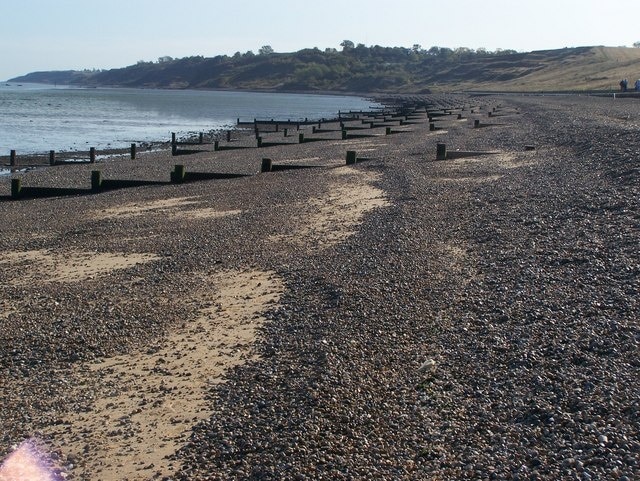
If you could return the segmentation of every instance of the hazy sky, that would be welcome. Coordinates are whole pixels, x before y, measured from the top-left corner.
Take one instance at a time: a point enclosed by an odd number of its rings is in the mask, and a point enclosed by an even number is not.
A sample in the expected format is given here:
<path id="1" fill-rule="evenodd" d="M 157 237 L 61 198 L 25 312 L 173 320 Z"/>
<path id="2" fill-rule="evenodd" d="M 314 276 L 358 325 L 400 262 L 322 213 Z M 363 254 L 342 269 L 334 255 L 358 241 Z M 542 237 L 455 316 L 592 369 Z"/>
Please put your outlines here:
<path id="1" fill-rule="evenodd" d="M 593 45 L 630 46 L 639 39 L 640 2 L 627 1 L 622 4 L 600 0 L 545 0 L 527 1 L 505 0 L 326 0 L 312 1 L 182 0 L 0 0 L 3 4 L 2 25 L 0 29 L 0 80 L 39 70 L 57 70 L 125 67 L 141 60 L 156 60 L 161 56 L 181 57 L 195 55 L 211 56 L 258 50 L 261 46 L 270 45 L 278 52 L 288 52 L 310 47 L 337 48 L 344 39 L 367 45 L 441 47 L 498 48 L 524 51 Z"/>

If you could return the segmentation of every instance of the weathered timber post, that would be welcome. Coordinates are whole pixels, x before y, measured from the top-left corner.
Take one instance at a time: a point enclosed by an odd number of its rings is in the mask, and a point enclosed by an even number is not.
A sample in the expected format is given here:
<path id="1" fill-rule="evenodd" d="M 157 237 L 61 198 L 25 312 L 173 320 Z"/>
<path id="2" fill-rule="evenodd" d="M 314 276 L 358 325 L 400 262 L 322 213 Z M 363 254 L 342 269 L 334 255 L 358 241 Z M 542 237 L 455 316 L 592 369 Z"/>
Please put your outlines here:
<path id="1" fill-rule="evenodd" d="M 462 115 L 460 112 L 457 116 L 457 120 L 462 120 Z"/>
<path id="2" fill-rule="evenodd" d="M 10 153 L 10 165 L 13 166 L 16 164 L 16 150 L 11 150 Z"/>
<path id="3" fill-rule="evenodd" d="M 19 178 L 15 178 L 11 180 L 11 197 L 15 199 L 20 197 L 22 188 L 21 185 L 21 179 Z"/>
<path id="4" fill-rule="evenodd" d="M 299 133 L 299 143 L 304 143 L 304 133 Z"/>
<path id="5" fill-rule="evenodd" d="M 231 132 L 229 129 L 227 132 L 227 142 L 230 142 L 231 140 Z"/>
<path id="6" fill-rule="evenodd" d="M 101 171 L 92 171 L 91 174 L 91 190 L 95 192 L 100 190 L 102 186 L 102 178 Z"/>
<path id="7" fill-rule="evenodd" d="M 391 127 L 386 127 L 385 134 L 386 135 L 390 135 L 391 133 Z"/>
<path id="8" fill-rule="evenodd" d="M 131 159 L 131 160 L 135 160 L 136 156 L 136 145 L 135 143 L 131 143 L 130 155 Z"/>
<path id="9" fill-rule="evenodd" d="M 19 178 L 15 178 L 11 180 L 11 197 L 15 199 L 19 198 L 21 196 L 22 188 L 21 183 L 21 179 Z"/>
<path id="10" fill-rule="evenodd" d="M 429 125 L 430 131 L 434 131 L 436 130 L 435 123 L 431 122 Z"/>
<path id="11" fill-rule="evenodd" d="M 261 136 L 257 136 L 257 147 L 260 148 L 262 147 L 262 138 Z"/>
<path id="12" fill-rule="evenodd" d="M 312 133 L 315 134 L 316 132 L 316 126 L 314 126 L 316 125 L 312 126 Z"/>
<path id="13" fill-rule="evenodd" d="M 174 171 L 171 172 L 171 182 L 174 183 L 182 183 L 184 180 L 186 174 L 186 170 L 184 165 L 178 164 L 174 166 Z"/>
<path id="14" fill-rule="evenodd" d="M 342 131 L 342 140 L 346 140 L 347 139 L 348 131 L 344 129 Z"/>
<path id="15" fill-rule="evenodd" d="M 480 125 L 480 121 L 479 119 L 475 119 L 474 122 L 474 128 L 478 128 Z"/>
<path id="16" fill-rule="evenodd" d="M 220 141 L 216 140 L 214 142 L 214 151 L 218 151 L 219 149 L 219 142 Z"/>
<path id="17" fill-rule="evenodd" d="M 288 128 L 284 128 L 283 133 L 284 131 L 284 137 L 288 137 Z"/>
<path id="18" fill-rule="evenodd" d="M 95 147 L 91 147 L 89 153 L 90 163 L 95 163 L 96 155 L 96 151 Z"/>
<path id="19" fill-rule="evenodd" d="M 172 149 L 172 154 L 173 156 L 177 155 L 177 150 L 176 133 L 174 132 L 173 131 L 171 135 L 172 137 L 171 143 Z"/>
<path id="20" fill-rule="evenodd" d="M 272 160 L 268 158 L 263 158 L 262 160 L 261 169 L 261 173 L 271 172 L 272 170 Z"/>
<path id="21" fill-rule="evenodd" d="M 356 151 L 347 151 L 346 156 L 346 164 L 349 165 L 355 164 L 357 160 L 357 155 Z"/>
<path id="22" fill-rule="evenodd" d="M 200 132 L 199 135 L 199 144 L 203 144 L 204 142 L 204 136 L 203 132 Z"/>
<path id="23" fill-rule="evenodd" d="M 437 149 L 436 160 L 446 160 L 447 154 L 446 144 L 442 143 L 438 143 L 437 145 Z"/>
<path id="24" fill-rule="evenodd" d="M 56 163 L 55 158 L 55 152 L 54 150 L 50 150 L 49 153 L 49 165 L 51 166 L 55 166 Z"/>

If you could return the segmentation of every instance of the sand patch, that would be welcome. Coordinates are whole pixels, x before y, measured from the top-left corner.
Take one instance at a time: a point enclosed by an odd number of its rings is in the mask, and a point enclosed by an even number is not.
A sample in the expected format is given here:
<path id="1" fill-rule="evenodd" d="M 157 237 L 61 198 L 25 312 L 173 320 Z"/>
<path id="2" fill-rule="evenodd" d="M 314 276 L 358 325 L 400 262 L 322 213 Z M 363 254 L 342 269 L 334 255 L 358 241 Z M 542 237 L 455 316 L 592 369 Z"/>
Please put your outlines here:
<path id="1" fill-rule="evenodd" d="M 371 185 L 379 179 L 380 174 L 348 168 L 340 168 L 331 171 L 332 179 L 329 190 L 325 196 L 296 206 L 300 214 L 292 232 L 271 237 L 271 241 L 299 244 L 308 244 L 326 247 L 337 243 L 355 233 L 357 226 L 360 225 L 365 214 L 373 209 L 391 205 L 383 190 Z"/>
<path id="2" fill-rule="evenodd" d="M 537 151 L 531 151 L 529 152 L 524 152 L 517 154 L 502 154 L 498 156 L 497 161 L 499 166 L 505 169 L 512 169 L 522 167 L 531 166 L 536 164 Z"/>
<path id="3" fill-rule="evenodd" d="M 440 267 L 434 270 L 434 280 L 437 282 L 446 280 L 452 275 L 460 279 L 461 285 L 466 286 L 475 279 L 477 279 L 477 271 L 473 266 L 472 255 L 469 251 L 467 243 L 461 242 L 454 243 L 449 242 L 447 243 L 437 243 L 432 248 L 439 263 Z"/>
<path id="4" fill-rule="evenodd" d="M 64 252 L 56 252 L 41 250 L 15 252 L 0 254 L 0 266 L 6 265 L 9 281 L 12 285 L 32 285 L 43 282 L 47 283 L 58 282 L 65 283 L 78 282 L 93 278 L 97 276 L 106 275 L 113 271 L 126 268 L 160 259 L 156 254 L 140 253 L 129 254 L 117 253 L 101 253 L 80 251 Z"/>
<path id="5" fill-rule="evenodd" d="M 91 411 L 70 415 L 61 426 L 52 427 L 49 435 L 62 449 L 67 458 L 76 461 L 72 473 L 80 479 L 108 481 L 162 479 L 171 475 L 177 467 L 168 458 L 187 442 L 192 426 L 211 415 L 205 396 L 213 384 L 221 382 L 223 373 L 228 369 L 255 357 L 250 350 L 259 326 L 266 320 L 260 314 L 278 301 L 283 291 L 282 281 L 273 272 L 226 272 L 211 276 L 203 276 L 201 285 L 209 286 L 187 301 L 197 307 L 196 319 L 176 329 L 154 351 L 110 358 L 102 363 L 89 365 L 84 374 L 99 384 Z"/>
<path id="6" fill-rule="evenodd" d="M 504 176 L 500 175 L 487 175 L 485 176 L 481 176 L 471 177 L 467 176 L 453 177 L 440 177 L 436 178 L 440 181 L 451 182 L 480 183 L 485 182 L 493 182 L 498 180 Z"/>
<path id="7" fill-rule="evenodd" d="M 209 219 L 220 218 L 242 214 L 243 210 L 236 210 L 222 211 L 211 208 L 204 208 L 202 209 L 198 209 L 182 211 L 179 213 L 175 213 L 172 217 L 180 217 L 188 219 Z"/>
<path id="8" fill-rule="evenodd" d="M 17 311 L 14 304 L 6 300 L 2 299 L 1 301 L 0 299 L 0 320 L 7 319 L 8 319 L 9 316 Z"/>
<path id="9" fill-rule="evenodd" d="M 96 213 L 96 217 L 103 219 L 117 217 L 133 217 L 145 214 L 150 212 L 157 213 L 164 213 L 173 211 L 182 207 L 200 203 L 192 197 L 181 197 L 179 198 L 172 198 L 146 202 L 136 202 L 117 207 L 102 210 Z"/>
<path id="10" fill-rule="evenodd" d="M 117 207 L 103 210 L 97 213 L 97 217 L 104 219 L 117 217 L 124 218 L 129 218 L 149 214 L 155 215 L 160 214 L 172 218 L 205 219 L 219 218 L 233 215 L 237 215 L 242 212 L 239 210 L 220 211 L 213 208 L 189 209 L 186 208 L 203 203 L 195 197 L 183 197 L 179 198 L 172 198 L 149 202 L 132 203 Z"/>
<path id="11" fill-rule="evenodd" d="M 509 153 L 492 153 L 488 155 L 481 155 L 447 159 L 446 162 L 448 166 L 463 167 L 468 167 L 481 164 L 486 167 L 494 167 L 498 170 L 511 169 L 527 166 L 536 165 L 536 150 L 531 152 Z M 456 155 L 454 150 L 451 155 Z"/>

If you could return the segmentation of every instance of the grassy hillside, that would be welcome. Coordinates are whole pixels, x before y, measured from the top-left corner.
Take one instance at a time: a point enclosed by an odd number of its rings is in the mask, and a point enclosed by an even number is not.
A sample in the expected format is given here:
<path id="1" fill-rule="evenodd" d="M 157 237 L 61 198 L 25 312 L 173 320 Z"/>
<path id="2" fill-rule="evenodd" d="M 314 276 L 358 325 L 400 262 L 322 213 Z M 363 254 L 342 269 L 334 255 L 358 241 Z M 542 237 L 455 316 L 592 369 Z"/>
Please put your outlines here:
<path id="1" fill-rule="evenodd" d="M 359 45 L 337 50 L 306 49 L 292 53 L 264 53 L 257 56 L 251 52 L 214 58 L 194 57 L 179 59 L 162 58 L 157 62 L 143 62 L 124 68 L 93 72 L 38 72 L 12 80 L 92 86 L 106 86 L 172 88 L 252 89 L 259 90 L 394 93 L 464 90 L 521 91 L 616 90 L 620 78 L 628 78 L 631 86 L 640 75 L 640 49 L 619 47 L 582 47 L 520 53 L 513 51 L 491 52 L 433 47 L 429 50 Z"/>
<path id="2" fill-rule="evenodd" d="M 618 82 L 623 78 L 627 78 L 631 86 L 640 76 L 640 49 L 636 48 L 610 47 L 594 47 L 590 48 L 554 50 L 525 54 L 528 61 L 537 63 L 537 68 L 519 77 L 501 81 L 488 81 L 477 84 L 473 82 L 459 82 L 459 88 L 475 88 L 495 90 L 517 91 L 564 90 L 603 90 L 618 89 Z M 516 69 L 522 66 L 514 55 L 512 69 Z"/>

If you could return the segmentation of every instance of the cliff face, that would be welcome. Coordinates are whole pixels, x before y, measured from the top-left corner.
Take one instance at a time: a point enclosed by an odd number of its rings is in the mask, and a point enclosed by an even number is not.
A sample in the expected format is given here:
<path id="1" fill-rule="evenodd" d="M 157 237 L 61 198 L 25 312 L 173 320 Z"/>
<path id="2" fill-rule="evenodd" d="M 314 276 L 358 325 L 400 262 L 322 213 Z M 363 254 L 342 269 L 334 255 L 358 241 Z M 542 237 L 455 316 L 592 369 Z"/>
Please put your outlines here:
<path id="1" fill-rule="evenodd" d="M 11 81 L 92 86 L 111 86 L 145 88 L 204 88 L 303 91 L 368 92 L 392 93 L 452 90 L 491 90 L 514 91 L 615 89 L 621 78 L 634 79 L 640 77 L 640 48 L 585 47 L 518 53 L 513 51 L 499 52 L 477 52 L 466 49 L 455 50 L 435 48 L 417 51 L 404 48 L 370 47 L 359 46 L 339 52 L 332 50 L 305 49 L 294 53 L 250 54 L 209 58 L 193 57 L 141 63 L 123 68 L 101 71 L 34 72 Z"/>

